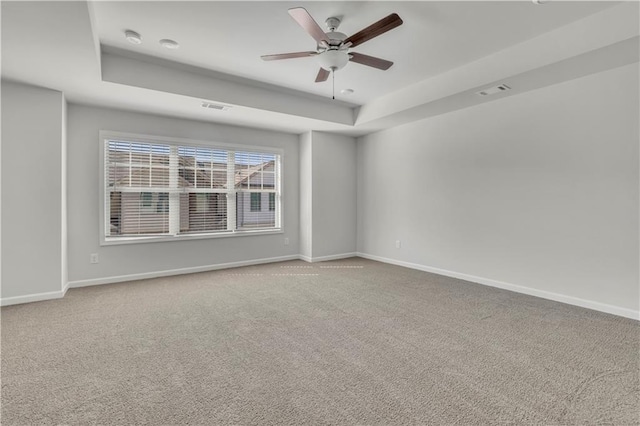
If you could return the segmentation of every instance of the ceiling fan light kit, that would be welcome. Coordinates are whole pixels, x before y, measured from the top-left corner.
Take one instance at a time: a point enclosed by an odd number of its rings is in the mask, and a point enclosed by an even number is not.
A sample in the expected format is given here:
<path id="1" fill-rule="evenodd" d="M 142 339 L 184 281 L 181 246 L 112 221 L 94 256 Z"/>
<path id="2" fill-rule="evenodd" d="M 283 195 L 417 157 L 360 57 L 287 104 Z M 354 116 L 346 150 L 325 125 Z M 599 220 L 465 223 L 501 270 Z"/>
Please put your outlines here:
<path id="1" fill-rule="evenodd" d="M 349 37 L 342 33 L 336 31 L 340 23 L 340 19 L 331 16 L 325 20 L 328 32 L 324 31 L 304 8 L 297 7 L 288 10 L 289 15 L 317 42 L 316 51 L 299 52 L 265 55 L 261 57 L 265 61 L 306 57 L 316 57 L 320 69 L 314 82 L 323 82 L 327 80 L 330 74 L 345 67 L 350 61 L 382 70 L 388 70 L 394 62 L 350 51 L 350 49 L 401 25 L 403 21 L 397 14 L 393 13 L 358 32 Z"/>
<path id="2" fill-rule="evenodd" d="M 347 65 L 349 61 L 349 55 L 345 51 L 335 50 L 327 50 L 316 56 L 317 61 L 321 67 L 328 71 L 335 71 L 340 69 Z"/>

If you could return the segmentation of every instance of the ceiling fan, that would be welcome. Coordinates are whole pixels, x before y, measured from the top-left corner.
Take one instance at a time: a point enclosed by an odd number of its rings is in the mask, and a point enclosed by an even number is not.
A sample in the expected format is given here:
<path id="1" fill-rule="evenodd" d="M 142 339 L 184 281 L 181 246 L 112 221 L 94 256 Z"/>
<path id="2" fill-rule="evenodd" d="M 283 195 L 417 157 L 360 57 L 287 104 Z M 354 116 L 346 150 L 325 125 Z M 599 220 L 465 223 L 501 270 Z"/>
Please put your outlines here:
<path id="1" fill-rule="evenodd" d="M 296 52 L 280 54 L 264 55 L 260 57 L 266 61 L 306 57 L 316 57 L 320 66 L 315 82 L 323 82 L 327 80 L 330 73 L 343 68 L 349 61 L 383 70 L 387 70 L 392 66 L 393 62 L 371 56 L 349 51 L 350 49 L 359 45 L 399 26 L 404 22 L 395 12 L 348 37 L 344 34 L 336 31 L 340 23 L 340 19 L 332 16 L 325 21 L 328 29 L 326 34 L 305 8 L 298 7 L 287 10 L 291 17 L 309 34 L 317 41 L 317 47 L 315 51 Z"/>

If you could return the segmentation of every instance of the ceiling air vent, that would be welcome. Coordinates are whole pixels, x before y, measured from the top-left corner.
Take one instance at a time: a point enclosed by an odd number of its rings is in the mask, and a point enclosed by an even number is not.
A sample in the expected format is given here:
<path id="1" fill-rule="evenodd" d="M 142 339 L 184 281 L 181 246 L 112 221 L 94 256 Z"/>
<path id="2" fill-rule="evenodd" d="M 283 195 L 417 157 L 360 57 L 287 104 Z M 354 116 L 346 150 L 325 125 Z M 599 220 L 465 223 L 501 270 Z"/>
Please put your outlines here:
<path id="1" fill-rule="evenodd" d="M 213 102 L 206 101 L 202 101 L 201 107 L 205 108 L 222 111 L 227 111 L 231 109 L 231 106 L 213 103 Z"/>
<path id="2" fill-rule="evenodd" d="M 481 91 L 475 93 L 481 96 L 486 96 L 507 91 L 511 89 L 508 85 L 504 84 L 503 84 L 496 86 L 485 89 Z"/>

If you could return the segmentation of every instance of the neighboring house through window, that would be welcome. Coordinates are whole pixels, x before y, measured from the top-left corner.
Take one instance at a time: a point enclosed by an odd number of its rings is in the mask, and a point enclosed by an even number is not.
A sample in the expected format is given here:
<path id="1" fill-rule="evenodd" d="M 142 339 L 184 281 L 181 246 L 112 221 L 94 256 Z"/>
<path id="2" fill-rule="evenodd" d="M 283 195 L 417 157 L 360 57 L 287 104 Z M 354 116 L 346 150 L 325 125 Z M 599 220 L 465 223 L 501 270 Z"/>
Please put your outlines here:
<path id="1" fill-rule="evenodd" d="M 134 137 L 106 137 L 104 141 L 105 176 L 104 183 L 105 240 L 127 237 L 179 236 L 199 234 L 232 233 L 248 230 L 278 230 L 280 226 L 280 206 L 275 204 L 280 187 L 280 154 L 275 152 L 251 152 L 228 146 L 212 147 L 175 142 L 138 140 Z M 269 204 L 269 211 L 262 211 L 263 197 Z"/>

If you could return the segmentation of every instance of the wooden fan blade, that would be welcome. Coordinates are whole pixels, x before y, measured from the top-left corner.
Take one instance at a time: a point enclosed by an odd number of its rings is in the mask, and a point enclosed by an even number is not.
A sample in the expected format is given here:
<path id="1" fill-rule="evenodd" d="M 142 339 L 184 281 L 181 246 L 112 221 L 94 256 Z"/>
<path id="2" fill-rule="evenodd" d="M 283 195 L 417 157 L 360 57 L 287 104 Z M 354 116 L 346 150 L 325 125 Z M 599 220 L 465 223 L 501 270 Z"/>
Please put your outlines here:
<path id="1" fill-rule="evenodd" d="M 352 42 L 351 47 L 355 47 L 365 42 L 386 32 L 399 26 L 403 23 L 402 19 L 395 13 L 393 13 L 360 31 L 347 38 L 344 43 Z"/>
<path id="2" fill-rule="evenodd" d="M 315 80 L 316 84 L 318 82 L 323 82 L 327 80 L 329 76 L 330 72 L 324 69 L 325 68 L 320 68 Z"/>
<path id="3" fill-rule="evenodd" d="M 385 70 L 389 69 L 393 64 L 393 62 L 378 58 L 354 52 L 350 52 L 350 61 L 376 68 L 378 69 Z"/>
<path id="4" fill-rule="evenodd" d="M 328 45 L 329 42 L 324 31 L 311 16 L 305 8 L 299 7 L 288 9 L 288 12 L 293 19 L 309 34 L 316 40 L 318 44 L 325 43 Z"/>
<path id="5" fill-rule="evenodd" d="M 317 52 L 313 51 L 308 51 L 306 52 L 296 52 L 279 54 L 261 55 L 262 60 L 266 61 L 286 59 L 305 57 L 317 55 Z"/>

